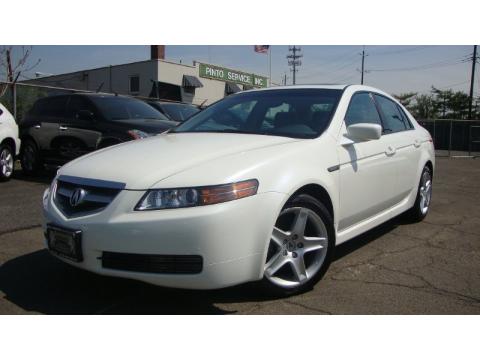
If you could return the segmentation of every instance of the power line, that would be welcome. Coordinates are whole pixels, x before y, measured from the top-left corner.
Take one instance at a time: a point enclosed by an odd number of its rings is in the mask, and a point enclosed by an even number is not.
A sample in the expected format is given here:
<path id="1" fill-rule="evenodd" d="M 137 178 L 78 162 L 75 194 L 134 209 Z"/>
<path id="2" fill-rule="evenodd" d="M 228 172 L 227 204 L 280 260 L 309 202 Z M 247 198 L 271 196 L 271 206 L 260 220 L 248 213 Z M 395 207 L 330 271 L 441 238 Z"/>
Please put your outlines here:
<path id="1" fill-rule="evenodd" d="M 371 54 L 377 56 L 385 55 L 398 54 L 404 53 L 413 52 L 425 49 L 425 48 L 432 47 L 429 45 L 423 45 L 421 46 L 415 46 L 412 48 L 403 49 L 387 51 L 376 52 L 372 52 Z"/>
<path id="2" fill-rule="evenodd" d="M 339 58 L 335 59 L 331 59 L 330 61 L 321 63 L 322 67 L 328 66 L 333 64 L 334 65 L 333 69 L 335 69 L 337 65 L 341 64 L 342 63 L 346 60 L 347 62 L 351 60 L 352 59 L 357 57 L 357 52 L 355 51 L 354 53 L 350 52 L 344 54 L 342 54 L 347 56 L 342 56 Z"/>
<path id="3" fill-rule="evenodd" d="M 458 86 L 463 85 L 468 83 L 470 81 L 466 80 L 468 81 L 465 81 L 457 83 L 452 84 L 445 86 L 437 88 L 439 89 L 445 89 Z"/>
<path id="4" fill-rule="evenodd" d="M 369 71 L 376 72 L 388 72 L 403 71 L 426 70 L 428 69 L 442 67 L 455 65 L 467 62 L 468 60 L 469 59 L 460 58 L 456 58 L 456 60 L 455 61 L 451 60 L 446 60 L 438 62 L 410 67 L 396 68 L 374 69 L 369 70 Z"/>
<path id="5" fill-rule="evenodd" d="M 357 57 L 359 53 L 355 53 L 354 55 L 355 59 L 346 63 L 342 64 L 338 67 L 334 67 L 333 69 L 329 70 L 321 70 L 312 72 L 308 74 L 304 74 L 299 76 L 303 78 L 321 75 L 327 73 L 327 77 L 332 77 L 330 76 L 334 75 L 340 71 L 352 65 L 358 61 Z M 346 72 L 341 72 L 341 76 L 342 75 Z M 349 57 L 348 60 L 352 59 L 352 57 Z"/>

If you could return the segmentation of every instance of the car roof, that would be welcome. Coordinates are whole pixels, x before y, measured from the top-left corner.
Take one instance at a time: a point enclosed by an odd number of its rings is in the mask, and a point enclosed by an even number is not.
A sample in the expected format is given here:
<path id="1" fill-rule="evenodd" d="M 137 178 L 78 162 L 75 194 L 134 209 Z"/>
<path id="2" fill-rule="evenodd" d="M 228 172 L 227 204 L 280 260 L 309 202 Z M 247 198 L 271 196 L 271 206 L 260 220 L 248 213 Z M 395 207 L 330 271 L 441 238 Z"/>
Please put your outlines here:
<path id="1" fill-rule="evenodd" d="M 186 105 L 196 107 L 196 105 L 194 104 L 182 102 L 171 101 L 153 100 L 148 100 L 146 101 L 151 103 L 166 104 L 182 105 Z"/>
<path id="2" fill-rule="evenodd" d="M 350 85 L 346 84 L 310 84 L 308 85 L 295 85 L 279 86 L 275 86 L 264 88 L 260 88 L 243 91 L 244 92 L 254 92 L 265 91 L 280 90 L 303 89 L 328 89 L 343 90 Z"/>
<path id="3" fill-rule="evenodd" d="M 385 96 L 394 99 L 393 96 L 377 88 L 372 87 L 367 85 L 353 84 L 311 84 L 307 85 L 296 85 L 280 86 L 276 86 L 264 88 L 255 89 L 239 92 L 240 93 L 260 92 L 267 91 L 283 90 L 300 89 L 325 89 L 340 90 L 344 90 L 348 88 L 355 92 L 360 91 L 374 92 Z"/>
<path id="4" fill-rule="evenodd" d="M 39 99 L 46 99 L 60 97 L 65 97 L 74 95 L 79 96 L 93 97 L 108 98 L 112 97 L 125 98 L 133 98 L 129 96 L 118 95 L 103 93 L 93 93 L 75 92 L 71 92 L 73 93 L 63 94 L 54 94 L 46 96 Z"/>

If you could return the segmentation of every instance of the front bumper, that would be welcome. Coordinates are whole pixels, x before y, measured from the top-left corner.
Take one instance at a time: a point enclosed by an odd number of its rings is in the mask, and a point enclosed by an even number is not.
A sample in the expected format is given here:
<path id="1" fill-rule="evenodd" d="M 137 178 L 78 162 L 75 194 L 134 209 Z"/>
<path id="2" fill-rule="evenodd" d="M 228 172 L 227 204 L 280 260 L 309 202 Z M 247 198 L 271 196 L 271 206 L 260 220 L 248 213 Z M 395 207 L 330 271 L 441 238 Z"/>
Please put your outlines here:
<path id="1" fill-rule="evenodd" d="M 271 232 L 284 200 L 285 194 L 270 192 L 220 204 L 187 208 L 150 211 L 133 211 L 134 207 L 145 192 L 122 190 L 109 206 L 99 213 L 75 218 L 67 218 L 57 208 L 50 196 L 47 207 L 44 211 L 45 220 L 44 229 L 48 223 L 67 228 L 82 231 L 82 248 L 84 260 L 80 264 L 61 258 L 66 262 L 83 269 L 104 275 L 135 279 L 158 285 L 181 288 L 204 289 L 220 288 L 260 279 L 263 275 L 263 266 Z M 203 259 L 203 268 L 199 274 L 162 274 L 108 269 L 103 267 L 101 259 L 103 252 L 111 252 L 133 254 L 168 255 L 200 255 Z"/>

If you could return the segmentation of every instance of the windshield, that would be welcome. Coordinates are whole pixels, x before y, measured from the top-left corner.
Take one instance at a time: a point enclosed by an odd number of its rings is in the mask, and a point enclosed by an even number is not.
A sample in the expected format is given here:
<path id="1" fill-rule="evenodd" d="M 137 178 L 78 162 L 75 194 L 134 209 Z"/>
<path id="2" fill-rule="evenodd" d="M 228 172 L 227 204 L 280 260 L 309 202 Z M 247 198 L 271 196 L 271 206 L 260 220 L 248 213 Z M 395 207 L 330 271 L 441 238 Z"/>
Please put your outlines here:
<path id="1" fill-rule="evenodd" d="M 106 120 L 114 121 L 116 120 L 139 119 L 149 119 L 168 120 L 165 116 L 158 111 L 142 101 L 137 99 L 122 97 L 107 96 L 103 97 L 92 96 L 91 99 L 98 107 Z"/>
<path id="2" fill-rule="evenodd" d="M 200 111 L 198 108 L 192 105 L 184 104 L 175 104 L 161 104 L 162 108 L 167 115 L 173 120 L 182 122 L 186 120 L 192 116 Z"/>
<path id="3" fill-rule="evenodd" d="M 328 126 L 341 96 L 343 90 L 323 89 L 282 89 L 253 92 L 249 92 L 232 95 L 212 105 L 175 128 L 172 132 L 201 132 L 242 133 L 283 136 L 298 138 L 314 138 L 320 135 Z"/>

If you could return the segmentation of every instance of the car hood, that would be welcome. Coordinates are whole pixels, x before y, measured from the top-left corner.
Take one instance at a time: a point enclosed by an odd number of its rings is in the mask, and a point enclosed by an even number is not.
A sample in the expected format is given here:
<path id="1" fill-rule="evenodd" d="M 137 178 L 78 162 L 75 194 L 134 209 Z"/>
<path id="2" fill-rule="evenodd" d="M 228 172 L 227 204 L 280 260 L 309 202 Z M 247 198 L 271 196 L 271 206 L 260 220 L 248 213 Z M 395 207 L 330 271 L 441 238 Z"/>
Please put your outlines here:
<path id="1" fill-rule="evenodd" d="M 262 148 L 276 146 L 300 140 L 284 137 L 243 134 L 193 133 L 167 133 L 140 140 L 132 141 L 120 144 L 88 154 L 65 165 L 59 171 L 59 175 L 66 175 L 125 183 L 127 189 L 137 190 L 150 188 L 154 184 L 166 178 L 207 162 L 234 154 L 251 151 Z M 196 179 L 191 179 L 192 185 L 203 185 L 194 183 Z"/>

